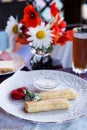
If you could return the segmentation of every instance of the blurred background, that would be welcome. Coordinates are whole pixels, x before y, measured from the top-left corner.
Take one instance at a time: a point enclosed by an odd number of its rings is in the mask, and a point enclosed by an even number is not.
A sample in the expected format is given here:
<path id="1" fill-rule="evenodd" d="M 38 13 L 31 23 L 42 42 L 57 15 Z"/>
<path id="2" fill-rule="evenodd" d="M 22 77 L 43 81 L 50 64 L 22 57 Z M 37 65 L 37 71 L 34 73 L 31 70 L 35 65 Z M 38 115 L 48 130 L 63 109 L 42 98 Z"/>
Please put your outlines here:
<path id="1" fill-rule="evenodd" d="M 61 13 L 64 17 L 65 21 L 66 19 L 67 24 L 78 24 L 83 22 L 83 18 L 87 19 L 83 16 L 81 16 L 82 7 L 81 7 L 83 4 L 84 2 L 86 5 L 86 0 L 74 0 L 76 1 L 72 0 L 0 0 L 0 29 L 4 29 L 6 25 L 6 22 L 9 16 L 12 15 L 15 17 L 17 16 L 19 20 L 21 19 L 23 14 L 23 10 L 27 3 L 28 4 L 33 4 L 34 6 L 35 2 L 36 1 L 39 7 L 40 12 L 43 17 L 48 21 L 50 18 L 50 14 L 49 7 L 52 2 L 56 1 L 57 5 L 61 11 Z M 86 14 L 84 10 L 83 12 L 83 15 Z M 85 6 L 84 8 L 86 8 Z"/>
<path id="2" fill-rule="evenodd" d="M 87 22 L 87 1 L 85 0 L 36 0 L 39 6 L 40 13 L 45 20 L 48 21 L 49 21 L 51 17 L 50 14 L 49 8 L 51 3 L 55 1 L 57 4 L 57 5 L 61 11 L 61 14 L 64 18 L 67 24 L 67 30 L 70 29 L 72 29 L 77 26 L 81 26 L 82 24 L 86 24 Z M 3 50 L 7 49 L 11 51 L 14 46 L 13 45 L 9 40 L 4 30 L 7 23 L 6 23 L 10 15 L 14 16 L 16 18 L 17 16 L 19 21 L 21 19 L 23 15 L 23 11 L 24 7 L 28 4 L 35 4 L 35 0 L 0 0 L 0 50 Z M 52 54 L 52 57 L 55 57 L 53 58 L 61 60 L 63 67 L 71 67 L 72 61 L 72 43 L 68 42 L 65 46 L 61 48 L 60 44 L 59 46 L 58 44 L 56 48 L 55 48 Z M 18 53 L 25 58 L 26 62 L 26 65 L 28 65 L 28 61 L 30 57 L 31 58 L 32 55 L 30 51 L 28 46 L 23 46 L 16 44 L 14 51 Z"/>

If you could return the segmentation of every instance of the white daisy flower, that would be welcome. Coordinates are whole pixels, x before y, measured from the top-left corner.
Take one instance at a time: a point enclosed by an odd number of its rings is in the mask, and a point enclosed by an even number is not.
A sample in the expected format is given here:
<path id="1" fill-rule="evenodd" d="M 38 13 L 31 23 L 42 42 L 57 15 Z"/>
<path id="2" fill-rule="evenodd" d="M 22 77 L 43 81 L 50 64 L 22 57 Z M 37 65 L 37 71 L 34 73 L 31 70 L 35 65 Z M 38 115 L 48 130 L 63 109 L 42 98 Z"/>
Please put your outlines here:
<path id="1" fill-rule="evenodd" d="M 17 36 L 18 32 L 20 26 L 18 26 L 18 20 L 16 19 L 12 16 L 10 16 L 7 22 L 7 26 L 6 26 L 5 30 L 11 40 L 12 40 Z"/>
<path id="2" fill-rule="evenodd" d="M 45 48 L 48 49 L 48 46 L 49 48 L 52 42 L 52 39 L 54 35 L 52 34 L 52 30 L 48 29 L 48 25 L 44 25 L 46 24 L 43 22 L 41 22 L 41 25 L 40 25 L 35 28 L 32 27 L 28 28 L 28 32 L 27 33 L 29 36 L 29 38 L 27 39 L 30 43 L 31 41 L 32 46 L 36 49 L 40 48 L 39 49 Z"/>

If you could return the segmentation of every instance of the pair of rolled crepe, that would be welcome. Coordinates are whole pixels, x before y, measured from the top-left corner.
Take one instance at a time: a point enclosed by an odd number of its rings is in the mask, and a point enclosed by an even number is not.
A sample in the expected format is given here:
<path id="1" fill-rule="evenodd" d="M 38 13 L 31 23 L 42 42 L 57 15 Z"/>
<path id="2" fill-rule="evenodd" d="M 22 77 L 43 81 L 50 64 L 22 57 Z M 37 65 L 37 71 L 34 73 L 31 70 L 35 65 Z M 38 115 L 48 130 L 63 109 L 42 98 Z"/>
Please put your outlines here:
<path id="1" fill-rule="evenodd" d="M 39 97 L 40 96 L 42 100 L 38 101 L 29 101 L 25 102 L 24 106 L 26 111 L 26 112 L 31 113 L 35 112 L 48 111 L 52 110 L 65 109 L 69 109 L 71 105 L 69 101 L 70 100 L 75 100 L 77 98 L 77 94 L 76 91 L 70 88 L 68 88 L 66 89 L 53 91 L 41 92 L 39 93 Z"/>

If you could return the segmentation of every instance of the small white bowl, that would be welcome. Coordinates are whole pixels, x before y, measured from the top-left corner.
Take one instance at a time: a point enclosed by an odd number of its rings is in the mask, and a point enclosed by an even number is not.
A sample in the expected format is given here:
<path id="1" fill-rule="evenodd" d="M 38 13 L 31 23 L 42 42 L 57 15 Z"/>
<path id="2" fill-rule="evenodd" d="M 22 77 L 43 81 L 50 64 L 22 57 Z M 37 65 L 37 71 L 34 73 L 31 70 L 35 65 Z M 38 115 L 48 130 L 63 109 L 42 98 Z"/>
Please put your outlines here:
<path id="1" fill-rule="evenodd" d="M 38 80 L 34 82 L 34 86 L 40 91 L 47 91 L 53 89 L 57 87 L 57 83 L 54 79 L 44 78 L 39 78 Z"/>

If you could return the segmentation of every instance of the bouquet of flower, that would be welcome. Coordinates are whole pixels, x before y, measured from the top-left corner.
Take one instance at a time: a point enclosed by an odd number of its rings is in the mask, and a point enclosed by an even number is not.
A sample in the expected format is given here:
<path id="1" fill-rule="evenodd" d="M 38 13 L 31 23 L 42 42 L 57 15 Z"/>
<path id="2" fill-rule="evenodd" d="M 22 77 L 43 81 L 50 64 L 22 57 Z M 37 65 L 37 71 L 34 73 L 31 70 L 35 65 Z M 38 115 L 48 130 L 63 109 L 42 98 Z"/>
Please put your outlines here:
<path id="1" fill-rule="evenodd" d="M 71 41 L 72 39 L 73 32 L 72 30 L 66 31 L 66 27 L 67 25 L 63 18 L 62 18 L 60 10 L 57 7 L 55 2 L 50 5 L 50 12 L 52 17 L 50 21 L 48 22 L 44 20 L 46 19 L 41 18 L 39 13 L 33 5 L 28 4 L 24 9 L 24 12 L 23 17 L 19 22 L 17 18 L 16 19 L 12 16 L 10 16 L 7 22 L 6 28 L 5 30 L 7 33 L 9 37 L 12 41 L 18 42 L 24 45 L 29 44 L 32 49 L 35 53 L 39 54 L 45 54 L 51 52 L 53 48 L 56 44 L 65 45 L 66 41 Z"/>

